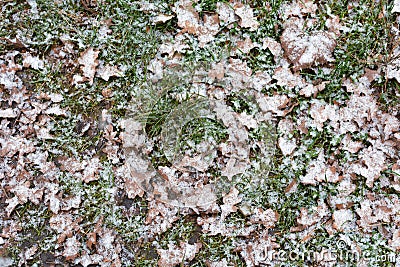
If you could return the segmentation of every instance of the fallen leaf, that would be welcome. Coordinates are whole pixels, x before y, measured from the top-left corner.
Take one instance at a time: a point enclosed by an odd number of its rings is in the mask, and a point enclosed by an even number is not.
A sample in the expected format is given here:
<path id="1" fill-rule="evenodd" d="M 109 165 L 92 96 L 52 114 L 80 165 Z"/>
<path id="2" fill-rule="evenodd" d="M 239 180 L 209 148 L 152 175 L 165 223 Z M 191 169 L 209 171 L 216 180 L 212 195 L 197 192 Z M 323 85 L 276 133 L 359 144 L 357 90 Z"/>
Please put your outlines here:
<path id="1" fill-rule="evenodd" d="M 253 11 L 253 9 L 248 5 L 244 5 L 241 3 L 235 3 L 234 7 L 235 13 L 239 16 L 241 20 L 240 19 L 239 25 L 244 28 L 249 28 L 250 31 L 255 31 L 259 26 L 259 24 L 254 16 Z"/>
<path id="2" fill-rule="evenodd" d="M 393 7 L 391 13 L 400 13 L 400 0 L 394 0 Z"/>
<path id="3" fill-rule="evenodd" d="M 318 65 L 333 61 L 332 53 L 336 45 L 336 42 L 332 33 L 324 31 L 314 31 L 310 33 L 305 33 L 301 27 L 302 23 L 301 19 L 293 17 L 286 22 L 284 28 L 281 38 L 281 43 L 287 57 L 293 65 L 294 72 L 296 71 Z"/>
<path id="4" fill-rule="evenodd" d="M 314 207 L 309 210 L 305 208 L 301 208 L 299 217 L 297 219 L 297 223 L 300 225 L 308 227 L 312 225 L 316 224 L 321 221 L 322 218 L 329 214 L 329 211 L 327 205 L 323 202 L 319 204 L 320 205 Z"/>
<path id="5" fill-rule="evenodd" d="M 78 58 L 78 63 L 83 66 L 81 66 L 82 74 L 83 72 L 83 77 L 79 78 L 79 76 L 78 75 L 75 81 L 75 75 L 73 80 L 77 83 L 83 82 L 85 81 L 89 81 L 90 86 L 91 85 L 93 84 L 93 80 L 96 72 L 96 67 L 98 66 L 99 62 L 97 58 L 99 54 L 99 50 L 96 50 L 91 47 L 90 47 L 81 53 L 80 58 Z"/>
<path id="6" fill-rule="evenodd" d="M 153 20 L 153 22 L 157 24 L 158 23 L 164 23 L 170 20 L 174 17 L 174 15 L 170 15 L 160 14 L 156 16 Z"/>
<path id="7" fill-rule="evenodd" d="M 11 108 L 6 108 L 8 109 L 4 109 L 0 110 L 0 118 L 16 118 L 18 115 L 17 111 Z"/>
<path id="8" fill-rule="evenodd" d="M 110 77 L 123 77 L 123 72 L 118 69 L 118 67 L 109 65 L 108 64 L 106 65 L 100 65 L 97 69 L 97 76 L 101 77 L 103 80 L 108 81 Z"/>
<path id="9" fill-rule="evenodd" d="M 23 56 L 23 61 L 22 63 L 25 68 L 29 68 L 30 67 L 36 70 L 40 69 L 44 69 L 44 62 L 41 60 L 40 60 L 38 56 L 33 56 L 29 53 L 24 53 Z"/>
<path id="10" fill-rule="evenodd" d="M 287 156 L 292 154 L 296 148 L 297 147 L 295 139 L 288 139 L 285 137 L 279 137 L 278 141 L 278 145 L 281 150 L 283 154 L 283 155 Z"/>
<path id="11" fill-rule="evenodd" d="M 168 249 L 157 249 L 157 252 L 160 257 L 157 263 L 159 267 L 173 267 L 185 262 L 193 260 L 198 252 L 199 252 L 203 244 L 199 243 L 189 244 L 181 241 L 180 246 L 175 245 L 171 243 L 168 244 Z"/>
<path id="12" fill-rule="evenodd" d="M 222 2 L 218 2 L 216 11 L 219 16 L 220 24 L 230 24 L 236 21 L 235 14 L 234 10 L 231 5 Z"/>
<path id="13" fill-rule="evenodd" d="M 217 79 L 219 80 L 223 78 L 225 73 L 225 68 L 223 63 L 221 62 L 218 63 L 213 65 L 213 66 L 208 72 L 208 76 L 212 79 Z"/>
<path id="14" fill-rule="evenodd" d="M 81 244 L 74 235 L 73 237 L 67 239 L 64 246 L 64 251 L 62 254 L 65 258 L 68 261 L 73 260 L 78 257 L 81 245 Z"/>
<path id="15" fill-rule="evenodd" d="M 242 197 L 239 197 L 239 191 L 234 187 L 232 187 L 229 193 L 223 197 L 223 205 L 221 205 L 221 221 L 223 221 L 226 217 L 228 215 L 233 212 L 236 212 L 238 207 L 234 206 L 242 201 Z"/>
<path id="16" fill-rule="evenodd" d="M 345 230 L 349 231 L 352 226 L 354 225 L 350 224 L 355 220 L 354 215 L 352 211 L 347 209 L 343 209 L 339 210 L 335 210 L 332 215 L 333 221 L 333 228 L 339 231 L 341 231 Z"/>
<path id="17" fill-rule="evenodd" d="M 274 227 L 279 218 L 279 214 L 275 211 L 271 209 L 263 210 L 262 208 L 259 208 L 255 209 L 251 217 L 250 216 L 250 220 L 252 223 L 256 223 L 261 224 L 268 229 Z"/>

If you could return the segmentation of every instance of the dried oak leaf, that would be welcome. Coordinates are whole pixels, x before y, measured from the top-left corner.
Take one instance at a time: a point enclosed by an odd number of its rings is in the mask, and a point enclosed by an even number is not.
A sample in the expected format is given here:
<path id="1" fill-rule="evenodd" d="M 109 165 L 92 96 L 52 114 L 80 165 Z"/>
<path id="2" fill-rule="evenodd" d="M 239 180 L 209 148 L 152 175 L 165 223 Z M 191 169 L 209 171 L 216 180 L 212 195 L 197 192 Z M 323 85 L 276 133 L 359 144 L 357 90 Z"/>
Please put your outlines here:
<path id="1" fill-rule="evenodd" d="M 219 62 L 221 63 L 214 64 L 210 70 L 208 72 L 208 77 L 212 79 L 217 79 L 219 80 L 223 78 L 225 74 L 224 62 L 223 64 L 223 62 Z"/>
<path id="2" fill-rule="evenodd" d="M 234 187 L 232 187 L 229 193 L 223 197 L 223 205 L 221 205 L 221 221 L 223 221 L 226 217 L 228 215 L 233 212 L 236 212 L 238 207 L 234 206 L 242 201 L 242 197 L 239 196 L 239 191 Z"/>
<path id="3" fill-rule="evenodd" d="M 172 10 L 176 13 L 178 21 L 178 26 L 184 30 L 184 32 L 187 32 L 191 34 L 195 34 L 197 31 L 198 26 L 199 28 L 199 16 L 193 5 L 192 1 L 188 0 L 181 0 L 177 2 L 176 2 Z"/>
<path id="4" fill-rule="evenodd" d="M 289 4 L 283 4 L 282 9 L 282 16 L 285 20 L 289 17 L 295 16 L 302 17 L 306 15 L 308 17 L 313 17 L 315 16 L 315 12 L 318 10 L 318 6 L 311 0 L 296 0 L 298 1 L 294 1 L 287 3 Z"/>
<path id="5" fill-rule="evenodd" d="M 249 28 L 250 31 L 255 31 L 259 26 L 259 24 L 254 16 L 253 11 L 253 9 L 248 5 L 244 5 L 241 3 L 236 3 L 234 6 L 235 13 L 239 16 L 241 20 L 240 19 L 239 25 L 244 28 Z"/>
<path id="6" fill-rule="evenodd" d="M 96 50 L 91 47 L 89 47 L 89 48 L 82 52 L 80 58 L 79 57 L 78 62 L 81 66 L 82 64 L 81 69 L 83 73 L 83 77 L 77 74 L 73 77 L 74 84 L 77 84 L 82 82 L 89 81 L 90 86 L 91 85 L 93 84 L 93 80 L 96 72 L 96 67 L 98 66 L 99 62 L 97 59 L 100 50 Z"/>
<path id="7" fill-rule="evenodd" d="M 256 44 L 252 42 L 252 40 L 248 37 L 244 38 L 246 39 L 237 42 L 237 49 L 239 49 L 242 53 L 247 54 L 251 51 L 250 50 L 257 46 L 256 45 Z"/>
<path id="8" fill-rule="evenodd" d="M 29 200 L 36 205 L 38 205 L 43 195 L 43 189 L 34 188 L 30 188 L 30 183 L 31 182 L 27 181 L 24 183 L 18 185 L 9 190 L 16 195 L 13 198 L 5 200 L 7 201 L 5 202 L 9 204 L 8 205 L 6 209 L 8 217 L 11 213 L 15 208 L 18 204 L 23 204 L 28 202 L 28 200 Z"/>
<path id="9" fill-rule="evenodd" d="M 325 89 L 326 84 L 328 84 L 328 82 L 323 82 L 317 85 L 309 84 L 298 92 L 300 93 L 298 94 L 308 97 L 314 96 L 312 97 L 316 98 L 318 92 L 319 92 Z"/>
<path id="10" fill-rule="evenodd" d="M 287 97 L 289 96 L 283 95 L 266 96 L 263 94 L 256 94 L 256 100 L 262 112 L 270 112 L 274 113 L 278 116 L 286 116 L 291 110 L 294 106 L 293 106 L 288 109 L 287 109 L 290 102 L 290 98 Z"/>
<path id="11" fill-rule="evenodd" d="M 343 141 L 341 141 L 343 145 L 343 149 L 348 151 L 351 153 L 356 153 L 365 146 L 363 144 L 361 141 L 352 141 L 351 135 L 350 134 L 346 134 L 342 140 Z"/>
<path id="12" fill-rule="evenodd" d="M 176 55 L 177 57 L 181 54 L 185 52 L 187 52 L 185 51 L 191 47 L 189 45 L 185 43 L 186 39 L 185 40 L 185 35 L 177 35 L 179 36 L 175 36 L 174 40 L 170 42 L 171 41 L 167 41 L 160 45 L 158 52 L 160 55 L 167 54 L 170 59 L 171 59 Z"/>
<path id="13" fill-rule="evenodd" d="M 356 209 L 356 213 L 358 214 L 359 218 L 357 222 L 359 226 L 368 231 L 380 224 L 385 223 L 387 224 L 391 222 L 393 218 L 396 218 L 396 216 L 400 210 L 399 200 L 397 196 L 385 197 L 381 195 L 373 195 L 371 194 L 360 203 L 360 208 Z"/>
<path id="14" fill-rule="evenodd" d="M 294 72 L 305 68 L 309 68 L 313 66 L 333 61 L 332 53 L 336 45 L 336 41 L 334 38 L 334 34 L 326 31 L 314 31 L 310 33 L 307 33 L 301 28 L 302 20 L 294 17 L 289 19 L 289 21 L 285 24 L 285 28 L 281 37 L 281 43 L 286 56 L 293 65 Z"/>
<path id="15" fill-rule="evenodd" d="M 175 245 L 171 243 L 168 245 L 168 249 L 157 249 L 157 252 L 160 257 L 158 261 L 158 266 L 167 267 L 173 267 L 178 265 L 186 261 L 190 261 L 194 259 L 195 255 L 201 250 L 202 244 L 200 243 L 196 243 L 192 244 L 181 242 L 180 246 Z"/>
<path id="16" fill-rule="evenodd" d="M 82 177 L 81 179 L 86 183 L 100 179 L 99 178 L 99 173 L 102 168 L 99 158 L 96 157 L 89 160 L 84 160 L 83 162 L 84 168 L 83 172 Z"/>
<path id="17" fill-rule="evenodd" d="M 79 223 L 82 219 L 81 218 L 75 219 L 71 214 L 65 213 L 60 213 L 62 214 L 57 214 L 52 216 L 49 221 L 50 225 L 50 227 L 58 233 L 57 241 L 58 243 L 62 243 L 65 239 L 67 236 L 68 238 L 72 237 L 73 233 L 79 231 L 80 229 Z"/>
<path id="18" fill-rule="evenodd" d="M 336 165 L 328 165 L 326 162 L 324 153 L 321 151 L 317 159 L 312 160 L 309 164 L 308 169 L 306 174 L 300 178 L 302 184 L 308 184 L 315 185 L 319 182 L 338 183 L 341 179 L 338 172 Z"/>
<path id="19" fill-rule="evenodd" d="M 4 109 L 0 110 L 0 118 L 16 118 L 18 115 L 18 111 L 16 109 L 8 108 L 6 109 Z"/>
<path id="20" fill-rule="evenodd" d="M 236 21 L 238 19 L 236 19 L 234 10 L 230 4 L 218 2 L 216 5 L 216 11 L 219 16 L 219 18 L 221 25 L 224 24 L 230 24 Z"/>
<path id="21" fill-rule="evenodd" d="M 283 55 L 283 51 L 280 43 L 270 37 L 267 37 L 263 40 L 262 49 L 264 49 L 268 48 L 274 57 L 275 61 L 278 62 L 277 58 L 278 59 Z"/>
<path id="22" fill-rule="evenodd" d="M 276 238 L 268 233 L 268 230 L 264 230 L 264 231 L 260 233 L 258 237 L 252 240 L 248 240 L 239 241 L 239 244 L 237 246 L 239 251 L 247 266 L 274 266 L 274 259 L 266 255 L 266 252 L 271 253 L 274 255 L 278 255 L 275 249 L 279 248 L 279 244 L 276 242 Z"/>
<path id="23" fill-rule="evenodd" d="M 327 205 L 323 202 L 317 206 L 312 208 L 311 211 L 311 215 L 309 211 L 309 210 L 305 208 L 301 208 L 300 211 L 300 215 L 297 219 L 297 223 L 302 226 L 308 227 L 317 223 L 321 221 L 322 218 L 329 214 L 329 211 Z"/>
<path id="24" fill-rule="evenodd" d="M 294 73 L 293 75 L 292 71 L 289 68 L 285 67 L 278 67 L 275 71 L 272 77 L 272 78 L 277 80 L 277 85 L 284 86 L 286 86 L 290 88 L 298 87 L 303 88 L 306 84 L 303 78 L 298 74 Z"/>
<path id="25" fill-rule="evenodd" d="M 254 210 L 253 214 L 250 218 L 250 220 L 252 223 L 256 223 L 264 225 L 267 229 L 272 228 L 276 225 L 275 224 L 279 219 L 279 214 L 275 211 L 271 209 L 268 209 L 264 211 L 262 208 L 258 208 Z"/>
<path id="26" fill-rule="evenodd" d="M 279 137 L 278 141 L 278 145 L 281 150 L 283 154 L 283 155 L 288 156 L 286 155 L 291 155 L 296 148 L 297 147 L 295 139 L 288 139 L 285 137 Z"/>
<path id="27" fill-rule="evenodd" d="M 348 209 L 342 209 L 340 210 L 336 210 L 334 211 L 332 216 L 333 218 L 333 228 L 339 231 L 342 231 L 348 229 L 348 228 L 353 221 L 354 219 L 354 215 L 352 211 Z"/>
<path id="28" fill-rule="evenodd" d="M 219 32 L 219 18 L 217 14 L 208 14 L 204 15 L 203 21 L 201 21 L 199 15 L 193 6 L 192 1 L 188 0 L 181 0 L 176 2 L 172 10 L 176 13 L 178 21 L 178 25 L 182 30 L 183 32 L 187 32 L 191 34 L 196 35 L 199 39 L 199 46 L 202 47 L 207 43 L 213 40 L 215 35 Z"/>
<path id="29" fill-rule="evenodd" d="M 105 64 L 107 65 L 100 65 L 97 70 L 97 76 L 101 77 L 103 80 L 108 81 L 110 77 L 121 77 L 123 76 L 123 72 L 122 71 L 117 68 L 119 67 L 108 65 L 110 64 Z"/>
<path id="30" fill-rule="evenodd" d="M 381 172 L 387 169 L 386 159 L 386 155 L 381 151 L 376 149 L 375 147 L 369 146 L 368 148 L 364 148 L 359 155 L 361 161 L 360 163 L 356 163 L 352 165 L 352 170 L 353 172 L 362 176 L 366 178 L 366 183 L 368 187 L 372 188 L 374 181 L 380 177 Z"/>
<path id="31" fill-rule="evenodd" d="M 23 65 L 25 68 L 29 68 L 30 67 L 36 70 L 40 69 L 44 69 L 44 62 L 41 60 L 40 60 L 38 56 L 32 56 L 29 52 L 23 54 Z"/>
<path id="32" fill-rule="evenodd" d="M 327 104 L 323 101 L 318 100 L 314 100 L 312 105 L 310 109 L 310 114 L 311 116 L 314 120 L 315 125 L 318 131 L 322 131 L 324 126 L 324 122 L 325 122 L 330 118 L 335 118 L 337 113 L 337 109 L 338 109 L 336 105 Z"/>
<path id="33" fill-rule="evenodd" d="M 154 19 L 153 17 L 153 22 L 156 24 L 160 23 L 164 23 L 170 20 L 175 16 L 173 15 L 168 15 L 162 14 L 158 14 Z"/>
<path id="34" fill-rule="evenodd" d="M 73 260 L 78 257 L 81 245 L 81 244 L 75 236 L 72 237 L 67 239 L 65 243 L 65 246 L 64 251 L 62 254 L 65 258 L 67 261 L 72 260 Z"/>

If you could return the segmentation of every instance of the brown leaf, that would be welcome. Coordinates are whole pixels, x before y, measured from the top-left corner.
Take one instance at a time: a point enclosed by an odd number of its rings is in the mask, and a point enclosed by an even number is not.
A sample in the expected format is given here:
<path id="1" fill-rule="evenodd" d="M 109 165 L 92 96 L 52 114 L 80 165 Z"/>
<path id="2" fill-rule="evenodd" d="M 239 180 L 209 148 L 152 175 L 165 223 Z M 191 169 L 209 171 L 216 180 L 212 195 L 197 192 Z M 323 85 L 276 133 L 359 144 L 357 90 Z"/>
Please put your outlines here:
<path id="1" fill-rule="evenodd" d="M 91 85 L 93 84 L 93 80 L 96 72 L 96 68 L 99 63 L 97 59 L 99 52 L 99 50 L 94 50 L 91 46 L 81 53 L 80 59 L 79 57 L 78 62 L 81 66 L 82 64 L 81 69 L 83 74 L 83 78 L 78 75 L 74 75 L 74 82 L 75 84 L 86 81 L 89 81 L 90 86 Z"/>
<path id="2" fill-rule="evenodd" d="M 286 56 L 293 65 L 294 72 L 295 71 L 333 61 L 332 53 L 336 45 L 336 42 L 332 33 L 324 31 L 314 31 L 310 33 L 305 33 L 299 25 L 302 25 L 302 20 L 298 18 L 292 18 L 284 25 L 285 29 L 281 37 L 281 43 Z"/>
<path id="3" fill-rule="evenodd" d="M 237 208 L 238 207 L 234 206 L 242 201 L 242 197 L 239 197 L 239 191 L 234 187 L 232 187 L 229 193 L 223 197 L 223 205 L 221 205 L 221 212 L 222 210 L 221 217 L 221 221 L 223 221 L 227 215 L 231 214 L 230 213 L 238 211 L 237 210 Z"/>
<path id="4" fill-rule="evenodd" d="M 121 77 L 123 76 L 123 72 L 118 69 L 118 67 L 109 65 L 110 64 L 105 64 L 107 65 L 101 65 L 97 70 L 97 76 L 101 77 L 103 80 L 108 81 L 110 77 Z"/>
<path id="5" fill-rule="evenodd" d="M 235 13 L 239 16 L 241 20 L 240 19 L 239 25 L 244 28 L 249 28 L 250 31 L 255 31 L 259 26 L 259 24 L 254 16 L 253 11 L 253 9 L 248 5 L 244 5 L 241 3 L 235 3 L 234 7 Z"/>
<path id="6" fill-rule="evenodd" d="M 77 257 L 78 257 L 81 244 L 74 235 L 73 237 L 67 239 L 65 243 L 65 246 L 64 251 L 62 255 L 64 256 L 67 261 L 72 260 L 73 260 Z"/>
<path id="7" fill-rule="evenodd" d="M 184 262 L 193 260 L 196 255 L 200 250 L 203 244 L 199 243 L 195 243 L 192 245 L 188 243 L 181 242 L 179 247 L 175 245 L 170 243 L 167 250 L 163 249 L 157 249 L 157 252 L 160 257 L 157 263 L 159 267 L 173 267 L 179 264 Z"/>
<path id="8" fill-rule="evenodd" d="M 264 225 L 267 229 L 272 228 L 276 225 L 275 224 L 279 219 L 279 214 L 275 211 L 271 209 L 264 210 L 260 208 L 257 208 L 253 213 L 253 214 L 250 219 L 250 220 L 252 223 L 256 223 Z"/>

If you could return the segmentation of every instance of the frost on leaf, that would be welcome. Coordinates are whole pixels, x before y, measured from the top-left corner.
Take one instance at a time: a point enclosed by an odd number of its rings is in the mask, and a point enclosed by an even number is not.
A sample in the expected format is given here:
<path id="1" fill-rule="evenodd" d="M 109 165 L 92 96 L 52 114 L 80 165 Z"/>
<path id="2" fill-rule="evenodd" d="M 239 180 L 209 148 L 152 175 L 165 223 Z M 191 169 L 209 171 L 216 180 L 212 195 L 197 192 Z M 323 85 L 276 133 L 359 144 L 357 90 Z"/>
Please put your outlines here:
<path id="1" fill-rule="evenodd" d="M 355 173 L 360 175 L 366 178 L 366 183 L 368 187 L 372 188 L 374 181 L 380 177 L 381 172 L 387 169 L 386 159 L 386 155 L 382 151 L 378 150 L 371 146 L 367 147 L 369 148 L 365 148 L 359 153 L 360 162 L 353 164 L 352 169 Z"/>
<path id="2" fill-rule="evenodd" d="M 311 116 L 314 120 L 315 125 L 318 131 L 322 131 L 323 130 L 324 122 L 325 122 L 329 119 L 335 118 L 336 117 L 336 113 L 337 107 L 334 105 L 327 104 L 322 101 L 316 100 L 314 100 L 310 110 L 310 114 Z"/>
<path id="3" fill-rule="evenodd" d="M 269 256 L 278 252 L 274 250 L 280 247 L 275 238 L 268 233 L 268 230 L 264 230 L 258 237 L 253 240 L 249 240 L 241 241 L 238 245 L 239 251 L 240 249 L 240 254 L 244 260 L 247 266 L 264 266 L 262 265 L 270 266 L 274 266 L 274 259 Z M 266 253 L 273 253 L 268 256 L 267 257 Z"/>
<path id="4" fill-rule="evenodd" d="M 228 24 L 232 23 L 236 21 L 234 10 L 231 6 L 232 5 L 225 4 L 227 3 L 218 2 L 216 12 L 218 13 L 221 26 L 224 22 L 224 24 Z"/>
<path id="5" fill-rule="evenodd" d="M 214 64 L 212 68 L 208 71 L 208 74 L 209 78 L 213 79 L 217 79 L 219 80 L 223 78 L 225 73 L 225 68 L 223 63 L 221 61 L 220 63 Z"/>
<path id="6" fill-rule="evenodd" d="M 123 72 L 118 69 L 118 67 L 109 65 L 110 64 L 105 64 L 107 65 L 100 65 L 98 69 L 97 70 L 97 76 L 101 77 L 103 80 L 108 81 L 110 77 L 121 77 L 123 76 Z"/>
<path id="7" fill-rule="evenodd" d="M 228 194 L 223 197 L 223 205 L 221 205 L 221 212 L 222 210 L 221 216 L 221 220 L 224 220 L 226 216 L 233 212 L 236 212 L 237 208 L 238 207 L 234 206 L 242 201 L 242 197 L 239 197 L 239 191 L 234 187 L 233 187 Z"/>
<path id="8" fill-rule="evenodd" d="M 296 148 L 297 147 L 295 139 L 288 139 L 284 137 L 279 137 L 278 141 L 278 145 L 281 150 L 283 154 L 283 155 L 288 156 L 286 155 L 291 155 Z"/>
<path id="9" fill-rule="evenodd" d="M 313 17 L 315 16 L 315 12 L 318 10 L 318 6 L 311 0 L 297 0 L 293 1 L 289 4 L 284 3 L 282 6 L 282 10 L 283 18 L 286 19 L 289 17 L 294 16 L 302 17 L 304 16 Z"/>
<path id="10" fill-rule="evenodd" d="M 172 19 L 175 16 L 171 15 L 159 14 L 153 19 L 153 22 L 157 24 L 158 23 L 164 23 Z"/>
<path id="11" fill-rule="evenodd" d="M 74 235 L 73 237 L 67 239 L 65 243 L 65 246 L 64 251 L 62 255 L 64 256 L 67 261 L 75 259 L 77 257 L 78 257 L 81 244 Z"/>
<path id="12" fill-rule="evenodd" d="M 400 210 L 400 204 L 399 200 L 397 196 L 386 197 L 379 195 L 375 196 L 370 194 L 360 203 L 360 207 L 356 211 L 359 217 L 358 224 L 361 227 L 366 231 L 371 231 L 375 227 L 382 223 L 389 224 Z"/>
<path id="13" fill-rule="evenodd" d="M 400 46 L 398 45 L 393 51 L 391 56 L 391 60 L 388 65 L 386 71 L 386 75 L 388 79 L 396 79 L 399 83 L 400 81 Z M 400 3 L 398 6 L 398 11 L 400 14 Z M 395 5 L 394 9 L 396 7 Z"/>
<path id="14" fill-rule="evenodd" d="M 297 18 L 292 18 L 285 24 L 281 39 L 281 43 L 286 56 L 293 65 L 294 72 L 295 71 L 333 61 L 332 53 L 336 45 L 336 42 L 333 34 L 325 31 L 314 31 L 310 33 L 306 33 L 301 27 L 303 23 L 301 19 Z"/>
<path id="15" fill-rule="evenodd" d="M 274 227 L 279 218 L 279 214 L 275 211 L 271 209 L 263 210 L 262 208 L 258 208 L 252 213 L 254 214 L 250 217 L 250 221 L 253 223 L 256 223 L 261 224 L 267 228 L 267 229 L 272 228 Z"/>
<path id="16" fill-rule="evenodd" d="M 319 182 L 323 182 L 334 183 L 339 182 L 341 177 L 339 175 L 338 170 L 338 166 L 331 164 L 327 164 L 325 158 L 324 152 L 322 150 L 319 154 L 317 159 L 312 160 L 309 164 L 306 175 L 300 177 L 301 183 L 306 184 L 315 185 Z"/>
<path id="17" fill-rule="evenodd" d="M 9 217 L 11 213 L 18 204 L 22 204 L 27 203 L 28 200 L 37 205 L 39 204 L 41 199 L 42 199 L 43 193 L 43 189 L 34 188 L 30 188 L 30 183 L 31 182 L 27 181 L 25 183 L 21 183 L 10 189 L 10 192 L 14 193 L 14 197 L 6 200 L 6 203 L 8 203 L 6 210 Z"/>
<path id="18" fill-rule="evenodd" d="M 319 92 L 325 89 L 325 87 L 328 82 L 323 82 L 317 85 L 309 84 L 299 91 L 299 94 L 304 96 L 309 97 L 314 96 L 312 97 L 316 98 L 318 92 Z"/>
<path id="19" fill-rule="evenodd" d="M 391 240 L 389 240 L 389 246 L 390 246 L 397 251 L 400 251 L 400 229 L 395 229 L 393 232 L 393 236 Z M 397 12 L 400 12 L 400 2 L 399 5 L 399 11 Z"/>
<path id="20" fill-rule="evenodd" d="M 4 55 L 0 56 L 0 85 L 4 85 L 5 90 L 6 89 L 10 89 L 16 88 L 20 89 L 23 87 L 23 83 L 21 79 L 16 74 L 16 72 L 22 69 L 22 66 L 15 63 L 14 57 L 20 53 L 18 52 L 11 52 Z"/>
<path id="21" fill-rule="evenodd" d="M 24 55 L 23 53 L 23 66 L 26 68 L 30 67 L 36 70 L 45 68 L 44 67 L 44 62 L 41 60 L 40 60 L 38 56 L 33 56 L 29 53 L 25 53 Z"/>
<path id="22" fill-rule="evenodd" d="M 393 7 L 391 12 L 394 13 L 400 13 L 400 0 L 394 0 L 394 2 Z"/>
<path id="23" fill-rule="evenodd" d="M 290 98 L 289 98 L 285 95 L 264 96 L 263 94 L 258 94 L 256 99 L 258 103 L 261 110 L 261 111 L 266 112 L 271 112 L 275 114 L 277 115 L 275 116 L 286 116 L 291 110 L 293 106 L 289 108 L 288 109 L 290 102 Z"/>
<path id="24" fill-rule="evenodd" d="M 96 72 L 96 68 L 99 63 L 97 59 L 99 52 L 99 50 L 95 50 L 91 47 L 90 47 L 83 52 L 82 51 L 80 58 L 79 57 L 78 62 L 81 66 L 82 64 L 81 68 L 83 75 L 83 77 L 77 74 L 73 76 L 74 83 L 77 84 L 83 82 L 88 81 L 91 86 L 93 84 L 93 80 Z"/>
<path id="25" fill-rule="evenodd" d="M 300 211 L 300 215 L 297 219 L 297 223 L 303 227 L 308 227 L 317 223 L 321 221 L 322 218 L 329 214 L 328 206 L 324 203 L 320 203 L 318 206 L 314 207 L 310 210 L 306 208 L 301 208 Z M 296 230 L 295 228 L 292 230 Z"/>
<path id="26" fill-rule="evenodd" d="M 283 86 L 287 86 L 289 88 L 300 87 L 304 87 L 305 83 L 303 79 L 300 75 L 296 74 L 297 73 L 293 74 L 289 68 L 285 67 L 278 67 L 275 71 L 273 76 L 271 77 L 277 80 L 277 85 Z"/>
<path id="27" fill-rule="evenodd" d="M 72 215 L 67 213 L 62 213 L 60 214 L 54 215 L 50 218 L 49 223 L 50 223 L 50 227 L 58 233 L 57 242 L 60 243 L 64 242 L 65 238 L 69 238 L 72 237 L 73 233 L 80 230 L 79 221 L 80 223 L 81 219 L 74 219 Z"/>
<path id="28" fill-rule="evenodd" d="M 350 134 L 346 134 L 344 138 L 342 139 L 343 149 L 348 151 L 351 153 L 357 153 L 360 149 L 364 147 L 363 143 L 360 141 L 352 141 Z"/>
<path id="29" fill-rule="evenodd" d="M 190 261 L 194 259 L 196 254 L 201 250 L 202 244 L 200 243 L 196 243 L 192 244 L 181 242 L 180 246 L 175 245 L 171 243 L 168 245 L 168 249 L 157 249 L 157 252 L 160 257 L 158 261 L 158 266 L 163 267 L 173 267 L 185 262 Z"/>
<path id="30" fill-rule="evenodd" d="M 352 211 L 347 209 L 342 209 L 340 210 L 336 210 L 334 211 L 332 216 L 333 218 L 333 227 L 339 231 L 348 230 L 352 226 L 351 222 L 352 223 L 354 219 L 354 215 Z"/>
<path id="31" fill-rule="evenodd" d="M 192 1 L 186 0 L 181 0 L 176 2 L 172 10 L 176 13 L 178 21 L 178 25 L 182 30 L 183 32 L 187 32 L 193 34 L 197 36 L 199 40 L 199 46 L 202 47 L 207 43 L 213 40 L 215 35 L 219 32 L 219 18 L 217 14 L 205 14 L 202 21 L 199 16 L 193 5 Z"/>
<path id="32" fill-rule="evenodd" d="M 240 20 L 239 25 L 244 28 L 249 28 L 250 31 L 255 31 L 259 26 L 259 24 L 254 16 L 253 11 L 251 7 L 247 5 L 243 5 L 242 3 L 236 3 L 234 6 L 235 12 L 240 18 Z"/>
<path id="33" fill-rule="evenodd" d="M 16 118 L 18 115 L 17 111 L 11 108 L 6 108 L 8 109 L 4 109 L 0 110 L 0 118 Z"/>
<path id="34" fill-rule="evenodd" d="M 251 49 L 252 49 L 256 46 L 248 36 L 245 40 L 239 41 L 237 43 L 237 47 L 242 53 L 247 54 L 249 53 Z"/>
<path id="35" fill-rule="evenodd" d="M 278 60 L 283 54 L 283 50 L 280 43 L 276 41 L 272 38 L 270 37 L 266 37 L 263 41 L 262 48 L 264 49 L 268 48 L 274 57 L 275 61 L 278 62 Z"/>

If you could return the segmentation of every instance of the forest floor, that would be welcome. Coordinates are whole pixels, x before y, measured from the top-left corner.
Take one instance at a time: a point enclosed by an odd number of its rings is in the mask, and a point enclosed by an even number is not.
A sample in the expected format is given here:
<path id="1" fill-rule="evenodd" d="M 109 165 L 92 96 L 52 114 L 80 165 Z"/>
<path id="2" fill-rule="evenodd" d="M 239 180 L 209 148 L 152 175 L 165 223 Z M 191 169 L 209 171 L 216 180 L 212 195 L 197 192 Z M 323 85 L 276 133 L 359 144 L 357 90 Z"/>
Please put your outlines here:
<path id="1" fill-rule="evenodd" d="M 211 0 L 149 1 L 109 0 L 0 0 L 0 266 L 300 266 L 400 266 L 400 10 L 400 1 L 217 1 Z"/>

